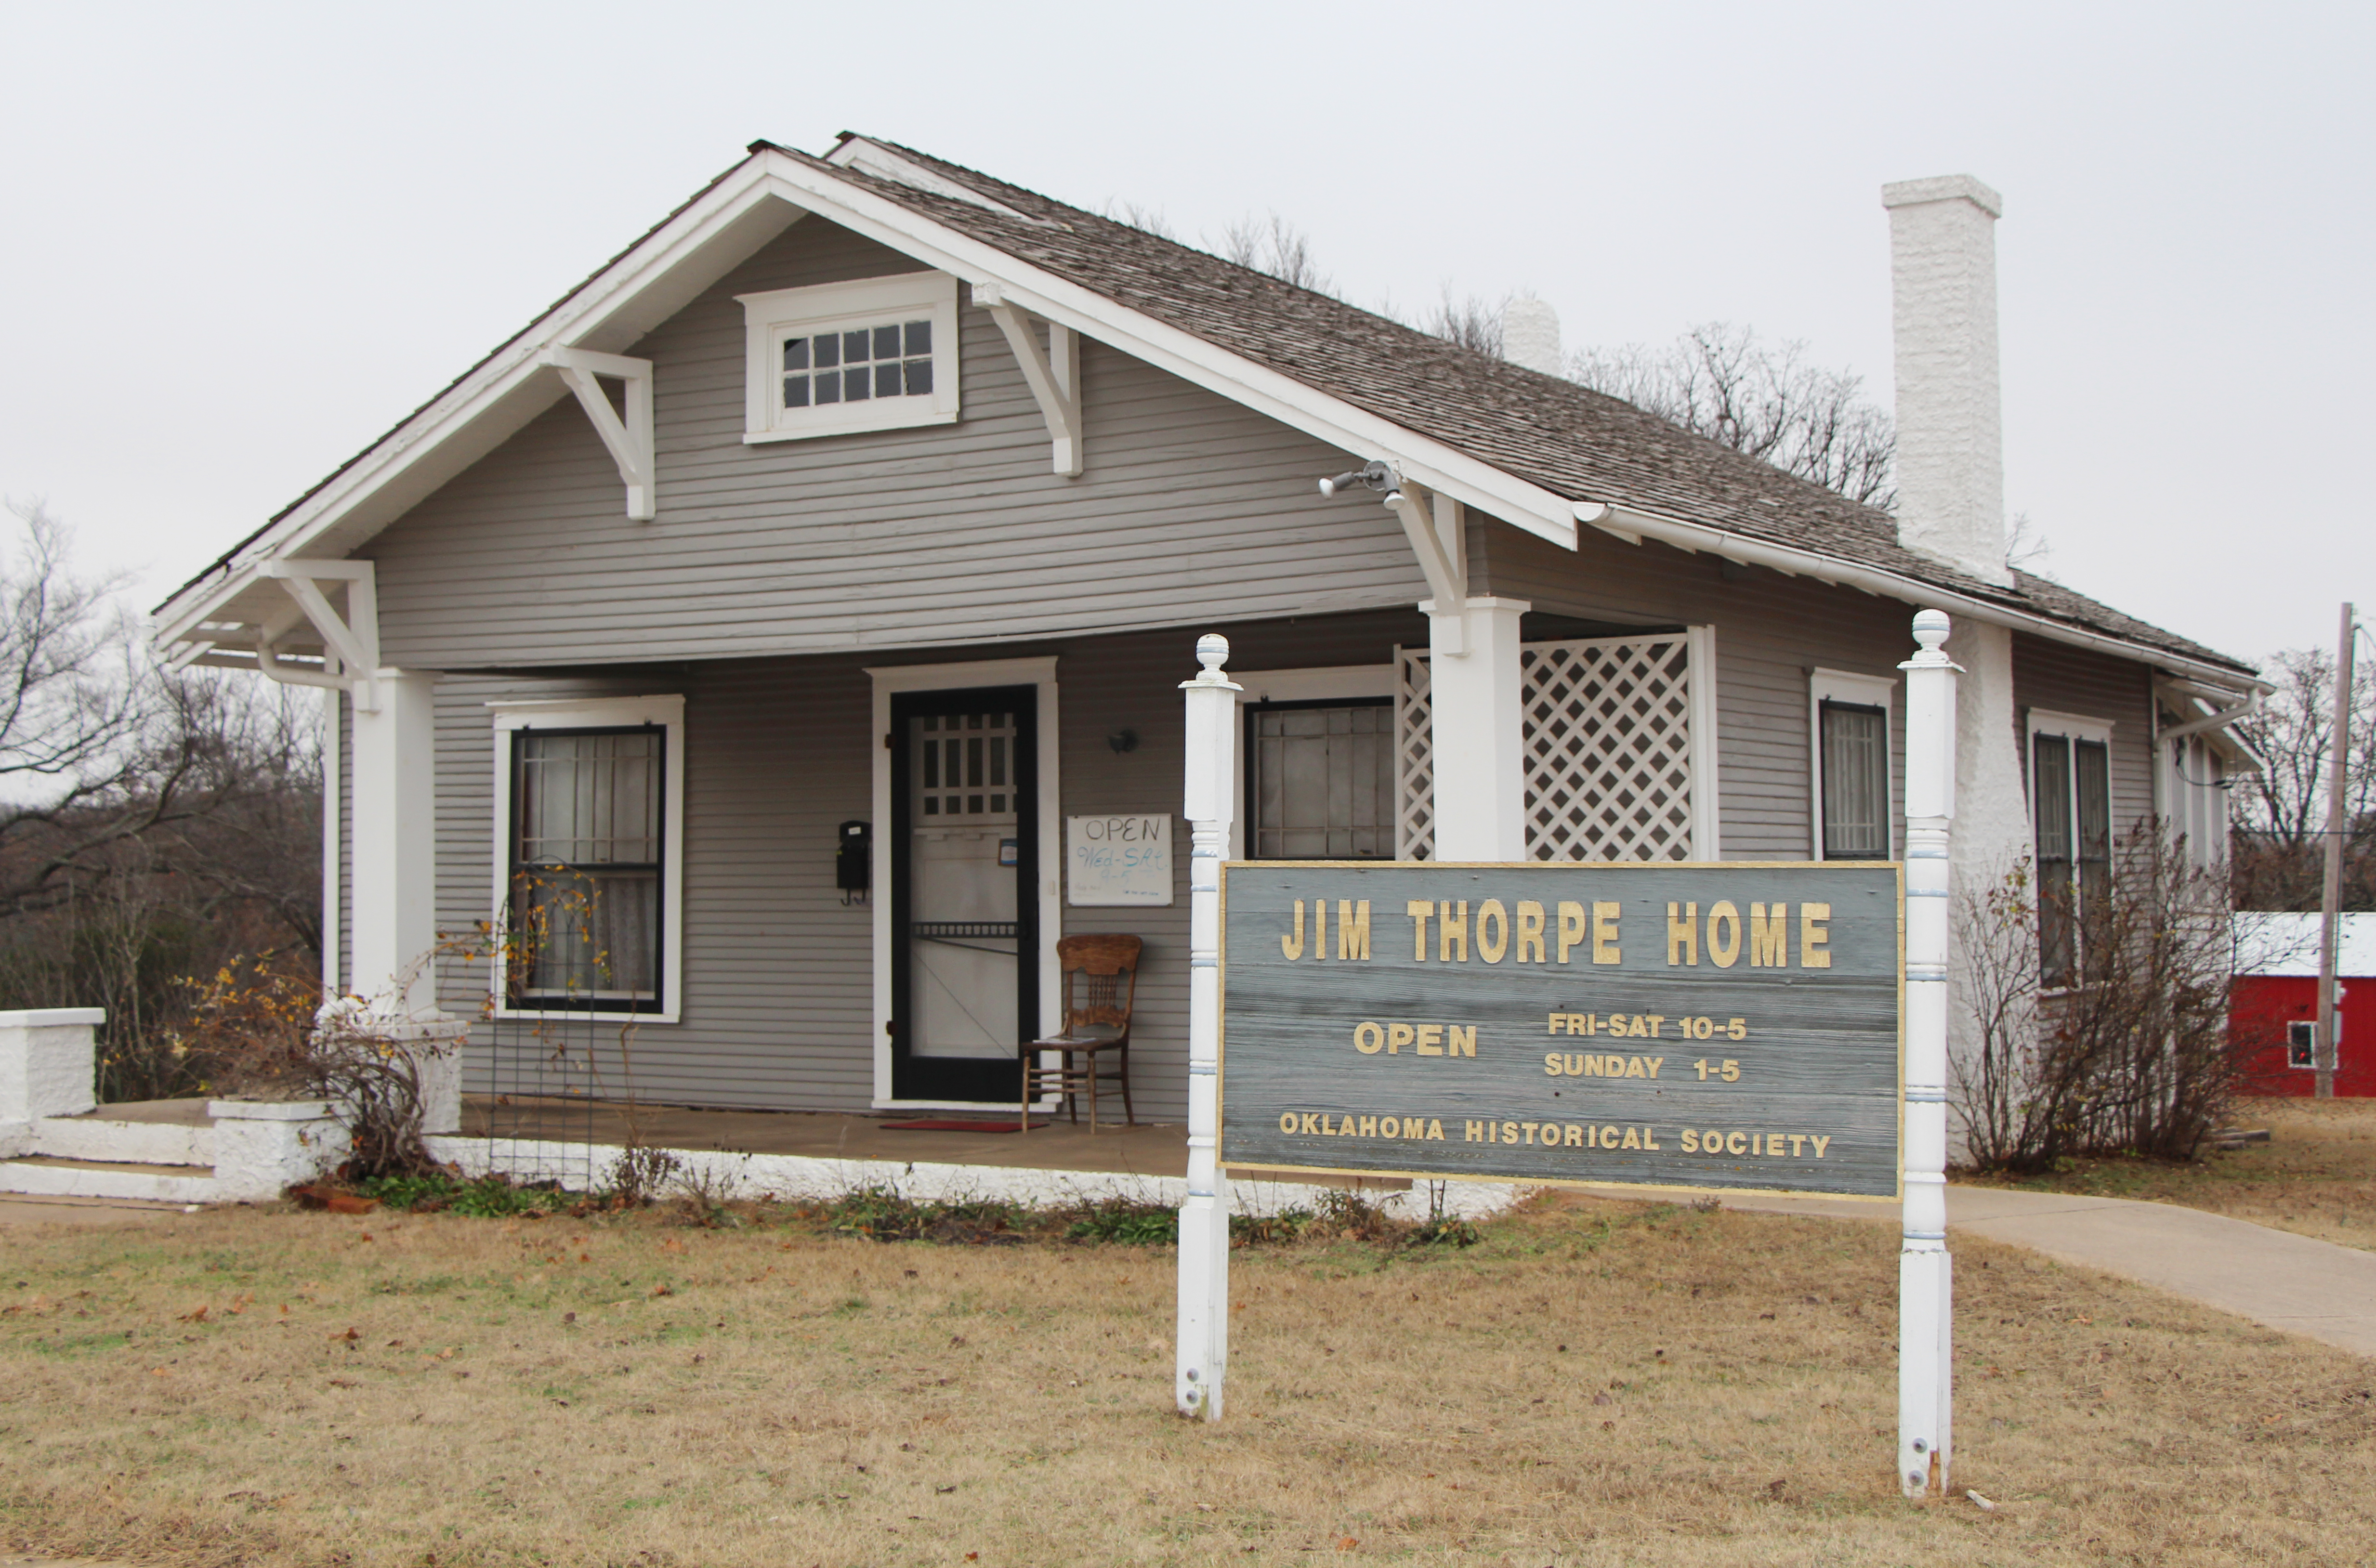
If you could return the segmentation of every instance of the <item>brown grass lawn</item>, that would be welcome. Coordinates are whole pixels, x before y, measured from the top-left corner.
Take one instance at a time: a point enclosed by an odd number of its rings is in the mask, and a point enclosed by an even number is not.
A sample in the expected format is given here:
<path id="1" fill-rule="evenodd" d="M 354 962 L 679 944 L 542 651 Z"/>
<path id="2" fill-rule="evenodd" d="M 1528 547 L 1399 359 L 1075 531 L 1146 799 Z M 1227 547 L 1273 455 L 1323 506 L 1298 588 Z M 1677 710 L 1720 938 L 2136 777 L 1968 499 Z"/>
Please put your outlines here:
<path id="1" fill-rule="evenodd" d="M 2376 1099 L 2261 1099 L 2239 1101 L 2230 1125 L 2270 1130 L 2272 1142 L 2231 1151 L 2208 1151 L 2196 1162 L 2181 1166 L 2138 1160 L 2077 1161 L 2052 1175 L 2006 1182 L 2023 1188 L 2163 1202 L 2203 1209 L 2347 1245 L 2376 1251 Z"/>
<path id="2" fill-rule="evenodd" d="M 1285 1563 L 1358 1558 L 1431 1563 L 2364 1562 L 2376 1534 L 2376 1366 L 2121 1283 L 1977 1242 L 1959 1249 L 1960 1446 L 1954 1479 L 1999 1503 L 1905 1504 L 1893 1494 L 1895 1235 L 1885 1226 L 1566 1199 L 1539 1202 L 1465 1251 L 1325 1241 L 1240 1250 L 1227 1421 L 1203 1428 L 1170 1413 L 1171 1251 L 1041 1241 L 1012 1247 L 873 1243 L 788 1219 L 722 1231 L 671 1228 L 657 1216 L 588 1221 L 219 1211 L 142 1231 L 10 1231 L 0 1270 L 0 1544 L 170 1564 L 815 1564 Z"/>

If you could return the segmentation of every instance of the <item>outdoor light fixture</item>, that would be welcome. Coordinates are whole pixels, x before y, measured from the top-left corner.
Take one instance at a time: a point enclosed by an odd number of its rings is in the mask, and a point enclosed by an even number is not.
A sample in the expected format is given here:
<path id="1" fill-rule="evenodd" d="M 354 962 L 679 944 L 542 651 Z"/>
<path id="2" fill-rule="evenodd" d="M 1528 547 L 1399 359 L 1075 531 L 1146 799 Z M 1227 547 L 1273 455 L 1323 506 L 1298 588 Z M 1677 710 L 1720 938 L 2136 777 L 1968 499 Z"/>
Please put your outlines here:
<path id="1" fill-rule="evenodd" d="M 1319 491 L 1325 496 L 1332 496 L 1359 483 L 1374 492 L 1384 492 L 1396 487 L 1396 475 L 1388 464 L 1382 460 L 1373 460 L 1362 469 L 1318 481 Z"/>
<path id="2" fill-rule="evenodd" d="M 1107 742 L 1111 750 L 1118 755 L 1133 752 L 1138 747 L 1140 738 L 1135 730 L 1126 728 L 1107 736 Z"/>

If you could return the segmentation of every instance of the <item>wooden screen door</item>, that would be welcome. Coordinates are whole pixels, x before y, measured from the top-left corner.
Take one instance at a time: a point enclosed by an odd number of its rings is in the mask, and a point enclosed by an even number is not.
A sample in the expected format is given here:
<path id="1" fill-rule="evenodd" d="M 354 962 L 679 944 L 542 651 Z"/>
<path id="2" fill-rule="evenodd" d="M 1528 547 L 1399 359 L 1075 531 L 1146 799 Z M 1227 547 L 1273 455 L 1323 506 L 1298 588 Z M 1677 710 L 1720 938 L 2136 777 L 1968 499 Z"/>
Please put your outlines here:
<path id="1" fill-rule="evenodd" d="M 893 1099 L 1012 1102 L 1019 1092 L 1019 1043 L 1038 1035 L 1036 689 L 1028 685 L 897 695 L 892 699 L 892 866 Z"/>

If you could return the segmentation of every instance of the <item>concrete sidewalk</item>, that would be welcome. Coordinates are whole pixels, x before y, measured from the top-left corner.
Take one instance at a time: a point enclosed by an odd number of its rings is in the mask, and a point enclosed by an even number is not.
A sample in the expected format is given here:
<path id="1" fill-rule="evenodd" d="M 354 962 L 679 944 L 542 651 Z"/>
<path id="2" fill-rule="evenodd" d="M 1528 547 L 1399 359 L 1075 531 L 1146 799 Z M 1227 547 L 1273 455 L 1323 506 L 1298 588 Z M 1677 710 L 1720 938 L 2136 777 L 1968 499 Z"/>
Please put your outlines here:
<path id="1" fill-rule="evenodd" d="M 2282 1331 L 2302 1336 L 2362 1356 L 2376 1357 L 2376 1253 L 2173 1205 L 1950 1184 L 1947 1194 L 1950 1231 L 1977 1235 L 2132 1279 Z M 1725 1206 L 1745 1210 L 1854 1218 L 1895 1225 L 1897 1206 L 1841 1199 L 1762 1197 L 1725 1199 Z M 1640 1198 L 1638 1192 L 1591 1188 L 1597 1196 Z"/>

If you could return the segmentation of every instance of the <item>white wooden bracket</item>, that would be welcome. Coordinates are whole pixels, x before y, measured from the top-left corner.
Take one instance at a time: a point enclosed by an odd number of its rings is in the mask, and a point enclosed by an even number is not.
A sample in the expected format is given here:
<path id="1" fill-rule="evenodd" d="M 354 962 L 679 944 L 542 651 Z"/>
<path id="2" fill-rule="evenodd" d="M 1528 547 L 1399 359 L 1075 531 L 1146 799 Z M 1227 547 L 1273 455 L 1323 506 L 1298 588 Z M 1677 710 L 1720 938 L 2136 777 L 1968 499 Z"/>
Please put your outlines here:
<path id="1" fill-rule="evenodd" d="M 1384 503 L 1399 517 L 1440 614 L 1455 615 L 1455 630 L 1448 644 L 1438 640 L 1435 650 L 1456 657 L 1466 655 L 1465 619 L 1467 588 L 1465 505 L 1439 493 L 1431 493 L 1415 484 L 1403 481 L 1388 493 Z"/>
<path id="2" fill-rule="evenodd" d="M 1050 320 L 1047 343 L 1043 350 L 1029 320 L 1016 305 L 1007 301 L 996 282 L 979 282 L 972 287 L 973 303 L 987 309 L 1007 340 L 1046 422 L 1053 447 L 1052 470 L 1061 476 L 1078 477 L 1083 471 L 1083 445 L 1078 384 L 1078 339 L 1070 328 Z"/>
<path id="3" fill-rule="evenodd" d="M 279 558 L 260 562 L 258 576 L 279 581 L 302 616 L 321 637 L 327 654 L 322 678 L 297 681 L 291 683 L 344 685 L 351 689 L 361 711 L 378 710 L 376 675 L 380 663 L 374 564 L 367 560 Z M 292 671 L 278 664 L 278 643 L 294 624 L 293 617 L 283 629 L 278 619 L 258 629 L 258 667 L 277 680 L 309 671 Z M 323 590 L 323 583 L 343 583 L 346 612 L 342 617 Z M 346 679 L 328 680 L 331 664 L 343 665 Z"/>
<path id="4" fill-rule="evenodd" d="M 651 361 L 576 349 L 555 348 L 545 350 L 542 362 L 556 369 L 579 402 L 614 461 L 626 490 L 626 517 L 647 522 L 656 517 L 656 481 L 654 460 L 653 365 Z M 625 384 L 625 416 L 624 422 L 597 378 L 603 375 L 620 379 Z"/>

